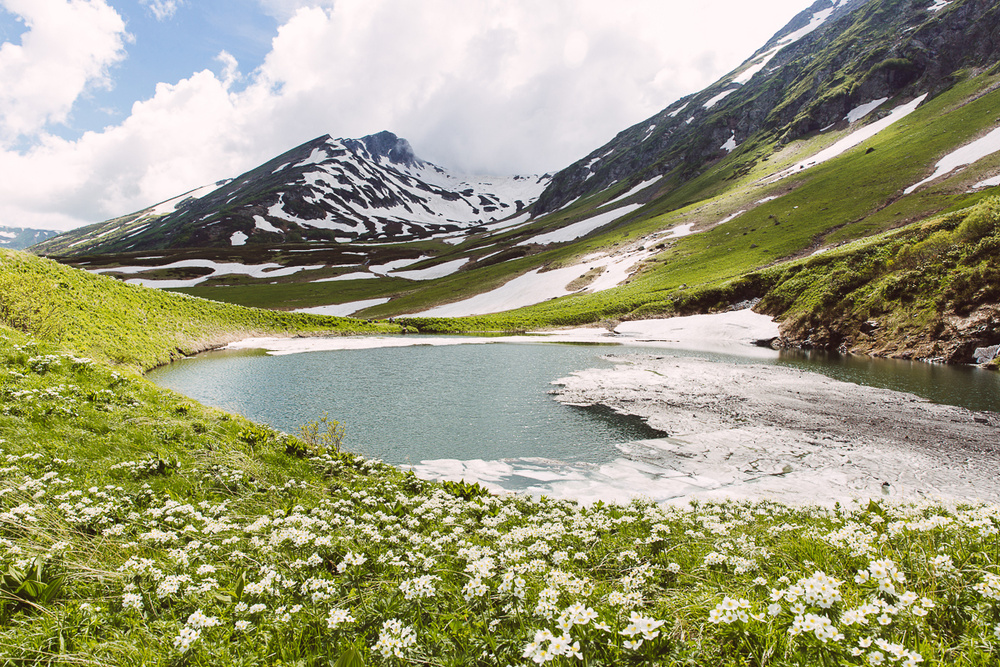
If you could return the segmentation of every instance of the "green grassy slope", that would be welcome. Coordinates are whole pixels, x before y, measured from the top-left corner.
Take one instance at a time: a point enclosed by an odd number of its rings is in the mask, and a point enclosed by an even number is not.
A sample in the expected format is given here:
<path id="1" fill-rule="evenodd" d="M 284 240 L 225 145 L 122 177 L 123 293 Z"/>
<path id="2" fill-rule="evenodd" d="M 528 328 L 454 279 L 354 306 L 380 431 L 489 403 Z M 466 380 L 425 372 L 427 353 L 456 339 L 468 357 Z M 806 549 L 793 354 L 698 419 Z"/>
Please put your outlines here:
<path id="1" fill-rule="evenodd" d="M 662 228 L 691 223 L 701 227 L 744 209 L 736 218 L 694 235 L 673 241 L 624 286 L 596 294 L 573 295 L 510 312 L 451 321 L 416 319 L 409 321 L 424 330 L 512 330 L 674 314 L 726 307 L 744 299 L 765 297 L 799 269 L 801 256 L 861 239 L 873 238 L 890 229 L 911 230 L 899 239 L 922 239 L 923 222 L 941 211 L 969 210 L 992 191 L 968 192 L 969 185 L 984 177 L 1000 158 L 989 157 L 956 174 L 938 180 L 908 196 L 901 196 L 904 188 L 924 177 L 932 164 L 955 145 L 965 144 L 992 127 L 1000 111 L 1000 93 L 994 89 L 997 76 L 971 77 L 927 103 L 910 116 L 831 161 L 774 183 L 766 177 L 840 138 L 843 134 L 822 135 L 782 150 L 741 177 L 736 166 L 746 157 L 735 154 L 687 185 L 649 206 L 660 215 L 589 238 L 587 243 L 548 253 L 554 265 L 595 248 L 626 244 Z M 904 344 L 907 338 L 944 338 L 955 332 L 933 322 L 970 313 L 958 302 L 941 298 L 941 288 L 962 279 L 960 267 L 931 261 L 920 269 L 933 272 L 924 298 L 938 304 L 933 318 L 913 318 L 898 300 L 884 303 L 900 326 L 868 350 L 891 354 L 933 356 L 934 340 L 921 346 Z M 770 313 L 790 321 L 789 335 L 803 335 L 800 310 L 790 309 L 785 299 L 770 299 Z M 997 303 L 996 295 L 984 291 L 977 298 L 977 306 Z M 857 331 L 844 331 L 826 340 L 835 347 Z M 996 252 L 982 251 L 977 257 L 991 267 L 996 263 Z M 394 306 L 389 304 L 368 311 L 383 315 Z M 815 274 L 817 290 L 823 290 L 821 276 Z M 711 194 L 684 207 L 683 201 Z M 830 322 L 830 328 L 841 329 L 844 322 Z M 823 315 L 812 312 L 813 327 Z M 832 318 L 837 309 L 828 309 L 824 315 Z"/>
<path id="2" fill-rule="evenodd" d="M 514 496 L 489 496 L 473 485 L 428 483 L 383 464 L 310 444 L 213 409 L 0 325 L 0 665 L 303 666 L 355 665 L 678 664 L 731 666 L 866 665 L 994 665 L 1000 658 L 1000 511 L 995 507 L 866 504 L 853 508 L 816 509 L 747 502 L 668 507 L 642 502 L 591 506 Z"/>
<path id="3" fill-rule="evenodd" d="M 94 275 L 21 252 L 0 250 L 0 320 L 97 359 L 147 369 L 181 356 L 251 335 L 310 333 L 353 333 L 398 332 L 398 326 L 356 320 L 254 309 L 188 297 L 126 284 L 107 277 Z"/>
<path id="4" fill-rule="evenodd" d="M 346 246 L 272 253 L 266 248 L 240 250 L 243 262 L 325 267 L 278 278 L 220 277 L 181 292 L 250 306 L 281 309 L 388 298 L 390 302 L 365 309 L 360 315 L 375 318 L 402 317 L 494 289 L 527 271 L 574 265 L 593 252 L 620 252 L 638 247 L 666 229 L 691 224 L 698 234 L 662 242 L 624 286 L 594 294 L 576 294 L 505 313 L 453 320 L 409 319 L 408 323 L 427 331 L 517 330 L 659 316 L 725 307 L 748 298 L 766 297 L 774 284 L 760 277 L 769 269 L 796 262 L 813 253 L 909 226 L 915 227 L 937 215 L 969 207 L 997 190 L 970 191 L 971 186 L 1000 169 L 1000 154 L 994 154 L 906 195 L 903 190 L 930 174 L 940 157 L 990 131 L 1000 116 L 1000 74 L 994 69 L 957 72 L 943 89 L 902 120 L 833 159 L 776 181 L 774 175 L 859 129 L 845 123 L 785 145 L 763 134 L 749 138 L 731 153 L 708 165 L 702 173 L 683 182 L 672 172 L 626 203 L 647 202 L 643 208 L 581 239 L 556 246 L 518 245 L 536 235 L 581 220 L 632 188 L 632 181 L 623 182 L 522 227 L 489 235 L 477 232 L 457 247 L 438 241 L 380 246 Z M 823 326 L 834 333 L 812 336 L 790 312 L 789 339 L 816 345 L 844 343 L 884 354 L 936 356 L 935 344 L 963 327 L 939 327 L 936 322 L 966 315 L 942 307 L 935 317 L 909 318 L 903 308 L 893 317 L 904 324 L 890 336 L 884 329 L 877 344 L 859 344 L 854 333 L 831 321 Z M 325 282 L 311 282 L 398 260 L 432 256 L 412 268 L 468 257 L 468 264 L 456 273 L 436 280 L 414 281 L 395 278 Z M 888 100 L 871 118 L 909 101 L 904 98 Z M 965 360 L 968 354 L 957 348 L 944 350 L 948 359 Z M 930 340 L 926 346 L 907 343 L 909 339 Z M 120 257 L 124 265 L 137 261 L 137 257 Z M 773 314 L 786 320 L 783 309 L 771 309 Z"/>

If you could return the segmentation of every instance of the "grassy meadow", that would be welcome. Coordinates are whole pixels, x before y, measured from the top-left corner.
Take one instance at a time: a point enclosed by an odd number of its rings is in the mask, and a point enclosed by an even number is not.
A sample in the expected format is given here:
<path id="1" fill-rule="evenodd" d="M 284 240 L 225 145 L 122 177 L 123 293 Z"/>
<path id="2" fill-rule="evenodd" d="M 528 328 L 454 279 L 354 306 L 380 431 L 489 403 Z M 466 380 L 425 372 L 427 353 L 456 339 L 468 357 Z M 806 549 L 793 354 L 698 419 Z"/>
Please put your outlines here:
<path id="1" fill-rule="evenodd" d="M 629 504 L 575 502 L 489 492 L 474 483 L 436 483 L 356 454 L 333 414 L 288 435 L 156 387 L 139 373 L 178 357 L 251 335 L 336 335 L 529 329 L 710 311 L 752 298 L 794 332 L 871 351 L 905 350 L 932 357 L 937 333 L 1000 297 L 1000 199 L 968 189 L 982 173 L 971 169 L 899 197 L 944 151 L 979 134 L 1000 115 L 997 75 L 967 76 L 892 127 L 834 160 L 773 183 L 767 177 L 847 134 L 846 127 L 785 146 L 764 137 L 748 143 L 631 219 L 559 248 L 514 246 L 555 223 L 571 224 L 627 190 L 628 184 L 582 200 L 536 224 L 453 246 L 438 242 L 380 248 L 377 262 L 434 254 L 442 261 L 465 255 L 479 261 L 453 275 L 419 284 L 397 278 L 315 283 L 288 277 L 262 284 L 246 277 L 207 283 L 178 294 L 141 288 L 17 252 L 0 253 L 0 666 L 80 665 L 361 667 L 371 665 L 593 666 L 672 665 L 727 667 L 941 666 L 992 667 L 1000 664 L 1000 506 L 933 499 L 904 505 L 883 497 L 825 507 L 793 506 L 763 500 L 657 505 L 640 497 Z M 470 296 L 536 268 L 566 266 L 597 250 L 623 249 L 682 223 L 706 231 L 666 242 L 625 285 L 599 293 L 564 297 L 507 313 L 458 319 L 412 318 L 391 323 L 263 310 L 395 297 L 365 312 L 372 317 L 397 316 Z M 353 271 L 333 257 L 307 279 Z M 292 256 L 245 249 L 284 262 Z"/>
<path id="2" fill-rule="evenodd" d="M 825 665 L 994 665 L 1000 662 L 1000 507 L 930 501 L 905 505 L 879 500 L 824 508 L 741 501 L 665 506 L 638 499 L 625 505 L 490 494 L 476 484 L 428 482 L 388 465 L 354 456 L 338 424 L 322 418 L 292 436 L 207 407 L 148 383 L 133 368 L 170 354 L 175 341 L 157 323 L 213 320 L 214 331 L 243 331 L 253 313 L 210 304 L 195 308 L 193 299 L 145 291 L 132 302 L 133 288 L 45 262 L 4 255 L 0 278 L 22 276 L 29 264 L 53 283 L 50 291 L 6 293 L 0 350 L 0 665 L 327 666 L 396 665 Z M 137 303 L 163 310 L 155 320 L 123 319 L 117 329 L 83 328 L 87 337 L 65 337 L 35 320 L 55 290 L 73 291 L 81 313 L 133 313 Z M 114 363 L 82 356 L 81 347 L 101 351 L 145 336 L 145 352 Z M 63 316 L 63 322 L 87 322 L 83 314 Z M 92 302 L 77 281 L 100 294 Z"/>
<path id="3" fill-rule="evenodd" d="M 177 358 L 243 338 L 258 335 L 388 333 L 401 331 L 398 326 L 353 319 L 263 310 L 183 296 L 127 284 L 110 278 L 91 274 L 21 252 L 0 249 L 0 321 L 32 334 L 42 340 L 57 341 L 67 348 L 98 360 L 145 370 Z"/>

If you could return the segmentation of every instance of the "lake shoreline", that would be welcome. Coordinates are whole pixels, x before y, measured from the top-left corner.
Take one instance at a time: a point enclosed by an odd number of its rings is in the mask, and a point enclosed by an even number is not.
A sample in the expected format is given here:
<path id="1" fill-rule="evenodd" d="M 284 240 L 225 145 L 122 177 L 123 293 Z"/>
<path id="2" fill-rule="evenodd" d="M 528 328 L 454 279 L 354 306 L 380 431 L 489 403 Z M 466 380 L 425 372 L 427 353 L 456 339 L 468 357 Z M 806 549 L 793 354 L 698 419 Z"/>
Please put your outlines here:
<path id="1" fill-rule="evenodd" d="M 480 482 L 495 491 L 514 491 L 589 502 L 624 501 L 639 494 L 660 502 L 685 502 L 698 498 L 768 498 L 801 504 L 823 504 L 868 498 L 937 498 L 1000 501 L 1000 487 L 991 476 L 1000 459 L 1000 413 L 983 413 L 934 403 L 911 394 L 837 381 L 819 373 L 747 363 L 736 365 L 669 355 L 672 349 L 765 359 L 776 353 L 760 344 L 777 336 L 778 326 L 771 318 L 748 310 L 621 323 L 612 329 L 592 327 L 541 332 L 518 336 L 373 336 L 250 339 L 230 345 L 228 349 L 264 349 L 271 355 L 383 347 L 473 345 L 496 343 L 570 343 L 607 345 L 614 368 L 579 370 L 555 382 L 554 399 L 571 406 L 598 406 L 642 419 L 668 437 L 616 444 L 621 456 L 605 464 L 543 459 L 420 459 L 408 467 L 424 478 Z M 658 349 L 655 355 L 642 352 L 651 346 Z"/>
<path id="2" fill-rule="evenodd" d="M 833 380 L 820 374 L 795 369 L 756 365 L 733 366 L 697 359 L 642 354 L 606 356 L 617 364 L 613 369 L 586 369 L 556 381 L 555 399 L 569 405 L 599 405 L 645 419 L 651 427 L 667 432 L 670 437 L 629 444 L 625 457 L 666 470 L 646 491 L 658 498 L 769 497 L 785 501 L 823 504 L 885 495 L 909 499 L 945 497 L 950 499 L 999 501 L 1000 493 L 994 474 L 1000 459 L 1000 414 L 937 404 L 909 394 Z"/>

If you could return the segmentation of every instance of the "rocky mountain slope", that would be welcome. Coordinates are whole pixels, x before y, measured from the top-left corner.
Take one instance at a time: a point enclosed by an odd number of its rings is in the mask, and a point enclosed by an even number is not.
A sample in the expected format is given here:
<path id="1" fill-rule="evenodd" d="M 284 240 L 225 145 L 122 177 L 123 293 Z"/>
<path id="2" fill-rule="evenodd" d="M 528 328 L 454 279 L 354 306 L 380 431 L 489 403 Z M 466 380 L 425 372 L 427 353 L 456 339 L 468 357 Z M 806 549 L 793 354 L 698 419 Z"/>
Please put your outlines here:
<path id="1" fill-rule="evenodd" d="M 236 178 L 218 182 L 131 215 L 76 230 L 37 247 L 44 254 L 74 255 L 164 249 L 240 246 L 248 243 L 271 246 L 312 241 L 351 242 L 395 242 L 446 236 L 517 214 L 532 203 L 548 182 L 549 176 L 471 177 L 456 174 L 417 158 L 408 142 L 387 131 L 357 139 L 333 139 L 327 135 L 297 147 Z"/>
<path id="2" fill-rule="evenodd" d="M 733 153 L 742 171 L 748 171 L 776 141 L 780 146 L 815 132 L 846 127 L 859 107 L 880 101 L 867 112 L 884 113 L 888 99 L 937 93 L 953 84 L 956 72 L 996 65 L 1000 37 L 1000 6 L 988 0 L 819 0 L 784 27 L 741 66 L 706 89 L 675 102 L 656 115 L 621 132 L 612 141 L 556 174 L 536 205 L 536 213 L 556 210 L 568 203 L 622 181 L 636 182 L 665 175 L 675 188 L 704 172 L 709 165 Z"/>

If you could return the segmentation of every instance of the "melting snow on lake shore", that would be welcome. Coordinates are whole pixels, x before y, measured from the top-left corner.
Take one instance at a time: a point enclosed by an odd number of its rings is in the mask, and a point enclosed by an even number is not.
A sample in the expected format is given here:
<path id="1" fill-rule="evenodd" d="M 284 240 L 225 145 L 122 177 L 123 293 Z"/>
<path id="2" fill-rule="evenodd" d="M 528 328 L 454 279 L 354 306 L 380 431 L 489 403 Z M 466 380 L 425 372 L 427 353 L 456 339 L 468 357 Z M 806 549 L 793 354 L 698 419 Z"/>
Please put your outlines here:
<path id="1" fill-rule="evenodd" d="M 229 344 L 225 349 L 263 349 L 274 355 L 292 354 L 325 350 L 366 349 L 380 347 L 399 347 L 425 345 L 452 345 L 502 343 L 517 343 L 534 344 L 547 342 L 669 347 L 723 351 L 741 347 L 740 354 L 752 356 L 756 352 L 765 350 L 753 346 L 756 341 L 772 339 L 778 335 L 778 326 L 770 317 L 745 310 L 707 315 L 697 315 L 657 320 L 644 320 L 621 323 L 612 331 L 599 327 L 554 330 L 519 336 L 422 336 L 404 335 L 392 336 L 276 337 L 250 338 Z"/>
<path id="2" fill-rule="evenodd" d="M 787 502 L 828 504 L 888 494 L 902 498 L 993 498 L 999 494 L 988 478 L 993 467 L 975 447 L 995 439 L 994 415 L 934 404 L 907 394 L 846 383 L 797 369 L 749 364 L 734 364 L 660 354 L 622 357 L 617 368 L 590 369 L 556 381 L 558 400 L 572 406 L 600 405 L 642 418 L 665 436 L 617 444 L 621 457 L 604 464 L 534 458 L 495 460 L 427 459 L 409 467 L 422 478 L 476 481 L 498 492 L 522 492 L 584 502 L 623 501 L 639 495 L 661 502 L 686 502 L 698 498 L 772 498 Z M 555 331 L 539 335 L 495 338 L 405 336 L 267 339 L 245 340 L 231 348 L 267 348 L 271 354 L 387 346 L 557 342 L 586 342 L 712 350 L 745 355 L 776 353 L 753 344 L 777 336 L 777 326 L 769 317 L 745 311 L 623 323 L 612 332 L 596 328 Z"/>

